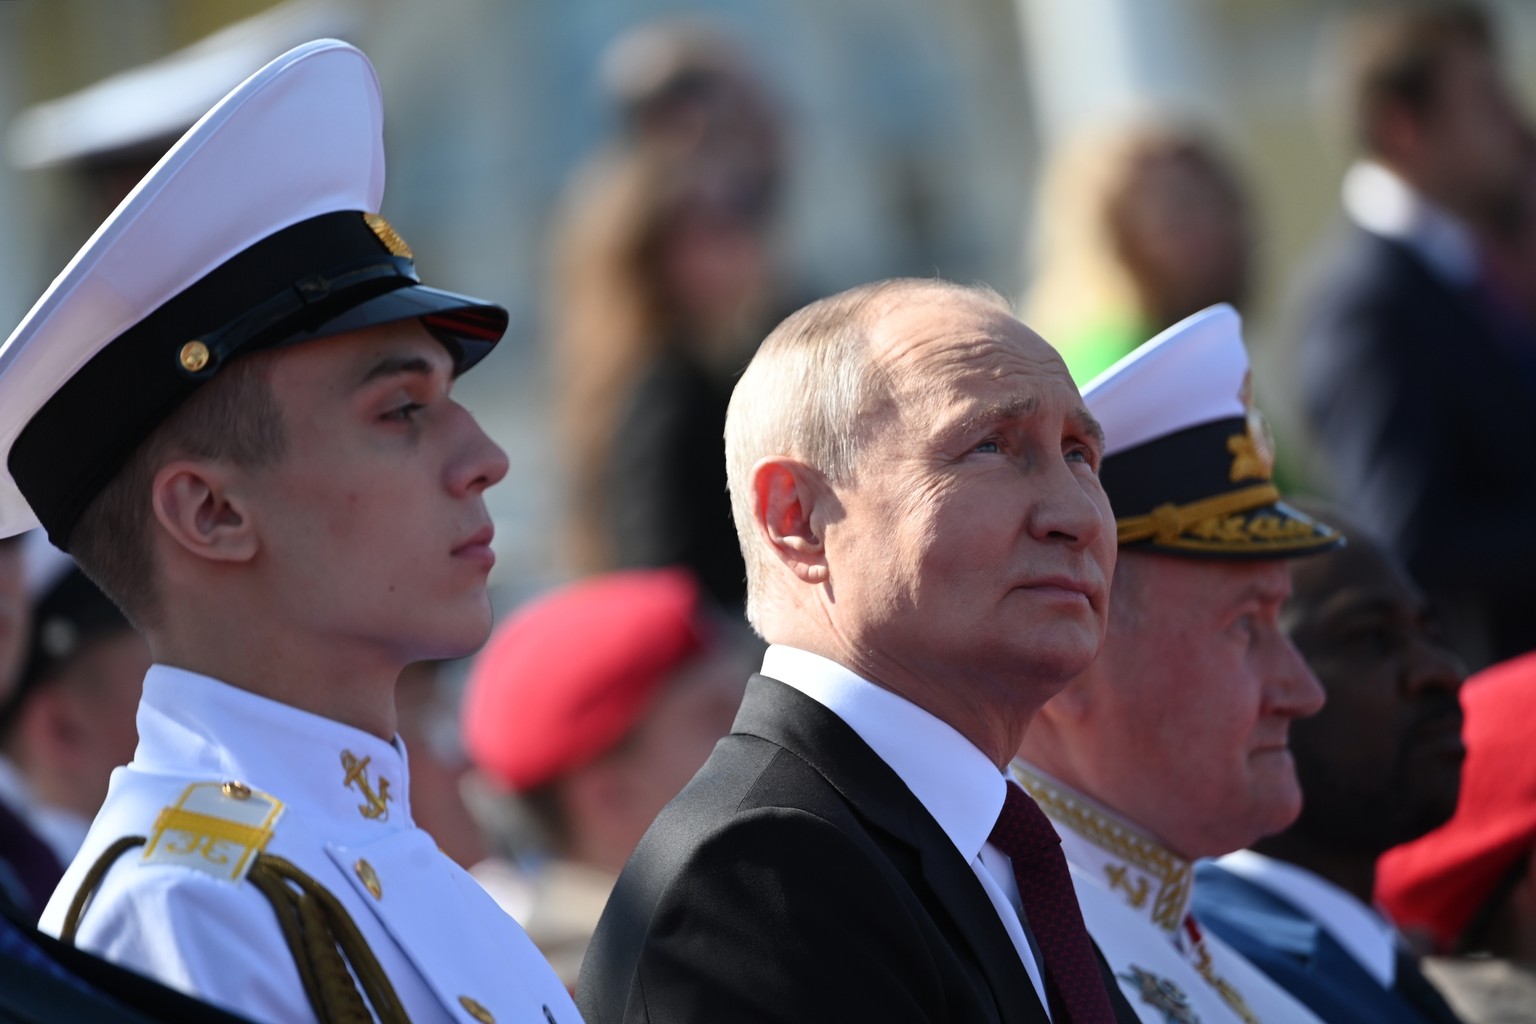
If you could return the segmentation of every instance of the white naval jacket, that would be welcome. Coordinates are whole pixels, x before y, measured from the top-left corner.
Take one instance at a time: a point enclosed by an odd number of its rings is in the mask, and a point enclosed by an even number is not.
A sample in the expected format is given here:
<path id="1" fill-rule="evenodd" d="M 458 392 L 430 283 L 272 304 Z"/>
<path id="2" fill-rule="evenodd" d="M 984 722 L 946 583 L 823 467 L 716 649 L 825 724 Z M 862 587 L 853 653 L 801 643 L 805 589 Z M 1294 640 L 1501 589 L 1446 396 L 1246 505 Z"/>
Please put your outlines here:
<path id="1" fill-rule="evenodd" d="M 1052 821 L 1060 835 L 1086 926 L 1120 983 L 1124 995 L 1146 1024 L 1322 1024 L 1317 1017 L 1222 940 L 1200 929 L 1189 912 L 1193 881 L 1193 864 L 1149 838 L 1119 816 L 1026 763 L 1016 759 L 1012 773 Z"/>
<path id="2" fill-rule="evenodd" d="M 90 867 L 110 844 L 125 836 L 145 836 L 147 843 L 120 856 L 84 910 L 76 940 L 80 947 L 258 1021 L 301 1022 L 315 1019 L 271 904 L 243 874 L 258 849 L 288 859 L 336 897 L 354 921 L 413 1022 L 575 1024 L 581 1019 L 572 999 L 521 928 L 411 820 L 403 746 L 187 671 L 156 665 L 147 676 L 137 718 L 140 741 L 132 763 L 114 771 L 106 801 L 42 917 L 41 929 L 58 936 L 69 904 Z"/>

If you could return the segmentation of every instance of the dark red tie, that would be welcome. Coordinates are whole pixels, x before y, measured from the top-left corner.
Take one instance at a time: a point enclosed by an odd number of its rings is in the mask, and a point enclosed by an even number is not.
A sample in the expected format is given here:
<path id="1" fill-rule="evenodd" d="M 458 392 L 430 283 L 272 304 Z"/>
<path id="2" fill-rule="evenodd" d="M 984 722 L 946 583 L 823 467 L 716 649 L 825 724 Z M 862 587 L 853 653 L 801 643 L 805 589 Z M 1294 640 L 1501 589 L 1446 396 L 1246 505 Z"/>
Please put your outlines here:
<path id="1" fill-rule="evenodd" d="M 1043 957 L 1047 990 L 1053 1024 L 1114 1024 L 1115 1016 L 1077 901 L 1059 837 L 1046 816 L 1021 788 L 1009 782 L 1004 807 L 990 836 L 991 843 L 1011 860 L 1027 924 Z"/>

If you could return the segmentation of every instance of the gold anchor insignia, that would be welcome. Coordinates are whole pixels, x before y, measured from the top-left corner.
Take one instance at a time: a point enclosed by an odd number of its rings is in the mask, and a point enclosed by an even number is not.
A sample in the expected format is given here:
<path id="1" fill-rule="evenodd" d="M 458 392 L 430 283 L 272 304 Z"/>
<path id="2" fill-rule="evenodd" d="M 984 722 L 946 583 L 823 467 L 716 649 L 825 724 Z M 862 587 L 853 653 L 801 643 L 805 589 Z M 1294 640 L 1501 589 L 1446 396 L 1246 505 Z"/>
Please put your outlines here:
<path id="1" fill-rule="evenodd" d="M 366 771 L 371 761 L 371 755 L 359 759 L 350 751 L 342 751 L 341 763 L 345 771 L 344 786 L 348 788 L 357 788 L 367 803 L 356 805 L 363 817 L 372 820 L 388 820 L 388 802 L 392 799 L 387 778 L 380 778 L 377 793 L 373 788 L 367 776 Z"/>
<path id="2" fill-rule="evenodd" d="M 1230 480 L 1235 482 L 1247 479 L 1268 480 L 1272 478 L 1275 455 L 1275 446 L 1267 424 L 1252 401 L 1251 372 L 1246 374 L 1238 396 L 1243 403 L 1246 411 L 1246 433 L 1228 437 L 1227 448 L 1234 458 L 1230 471 Z"/>

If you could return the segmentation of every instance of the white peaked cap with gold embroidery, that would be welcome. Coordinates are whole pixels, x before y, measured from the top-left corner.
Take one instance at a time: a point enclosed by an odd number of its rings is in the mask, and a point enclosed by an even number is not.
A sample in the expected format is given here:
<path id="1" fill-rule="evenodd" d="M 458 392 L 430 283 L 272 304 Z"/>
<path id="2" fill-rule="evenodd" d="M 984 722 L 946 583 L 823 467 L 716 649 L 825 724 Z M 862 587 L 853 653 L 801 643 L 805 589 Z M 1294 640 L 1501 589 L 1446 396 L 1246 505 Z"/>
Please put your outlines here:
<path id="1" fill-rule="evenodd" d="M 1085 385 L 1084 402 L 1105 429 L 1107 448 L 1100 475 L 1116 516 L 1120 546 L 1188 557 L 1231 559 L 1271 559 L 1304 555 L 1334 547 L 1344 540 L 1336 530 L 1283 503 L 1273 480 L 1274 446 L 1261 417 L 1252 404 L 1249 364 L 1237 312 L 1225 303 L 1200 311 L 1157 335 Z"/>
<path id="2" fill-rule="evenodd" d="M 319 40 L 297 47 L 255 72 L 193 125 L 100 226 L 0 348 L 0 537 L 16 534 L 40 522 L 63 550 L 82 511 L 153 429 L 230 360 L 248 352 L 321 338 L 374 325 L 417 318 L 449 348 L 460 372 L 481 359 L 505 332 L 507 313 L 493 303 L 422 286 L 408 246 L 378 213 L 385 178 L 380 90 L 373 68 L 361 51 L 338 40 Z"/>

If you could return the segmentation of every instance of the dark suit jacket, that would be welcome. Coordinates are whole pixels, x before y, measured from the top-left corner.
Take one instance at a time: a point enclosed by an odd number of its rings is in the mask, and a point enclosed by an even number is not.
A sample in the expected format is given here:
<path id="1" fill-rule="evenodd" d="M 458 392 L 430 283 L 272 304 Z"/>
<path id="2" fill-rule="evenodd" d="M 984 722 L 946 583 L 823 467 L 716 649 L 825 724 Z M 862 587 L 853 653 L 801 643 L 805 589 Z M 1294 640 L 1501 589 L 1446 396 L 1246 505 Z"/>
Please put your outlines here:
<path id="1" fill-rule="evenodd" d="M 1505 657 L 1536 646 L 1536 589 L 1529 586 L 1529 568 L 1536 560 L 1536 443 L 1536 339 L 1511 316 L 1498 316 L 1495 304 L 1476 288 L 1447 285 L 1405 246 L 1350 226 L 1303 296 L 1301 359 L 1303 399 L 1312 439 L 1331 463 L 1339 499 L 1392 546 L 1424 587 L 1453 613 L 1448 624 L 1488 628 L 1483 651 L 1462 643 L 1473 659 Z"/>
<path id="2" fill-rule="evenodd" d="M 898 776 L 847 725 L 817 702 L 772 678 L 753 676 L 733 730 L 686 789 L 659 816 L 622 873 L 592 940 L 578 983 L 577 1002 L 589 1024 L 632 1022 L 990 1022 L 1022 1024 L 1047 1020 L 1019 956 L 973 870 Z M 1101 961 L 1107 985 L 1122 1021 L 1136 1020 Z"/>
<path id="3" fill-rule="evenodd" d="M 1197 866 L 1193 908 L 1197 921 L 1231 945 L 1329 1024 L 1460 1024 L 1457 1017 L 1437 994 L 1420 992 L 1412 985 L 1386 990 L 1314 920 L 1290 902 L 1211 862 Z"/>

